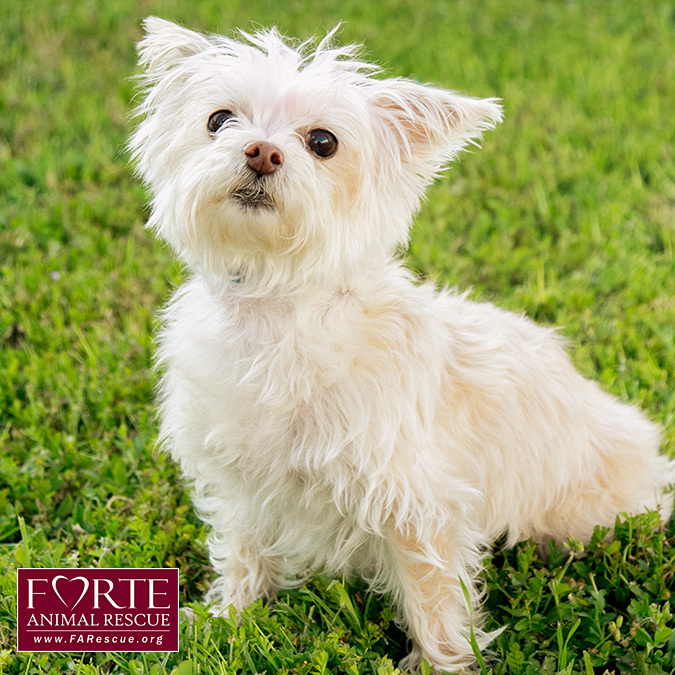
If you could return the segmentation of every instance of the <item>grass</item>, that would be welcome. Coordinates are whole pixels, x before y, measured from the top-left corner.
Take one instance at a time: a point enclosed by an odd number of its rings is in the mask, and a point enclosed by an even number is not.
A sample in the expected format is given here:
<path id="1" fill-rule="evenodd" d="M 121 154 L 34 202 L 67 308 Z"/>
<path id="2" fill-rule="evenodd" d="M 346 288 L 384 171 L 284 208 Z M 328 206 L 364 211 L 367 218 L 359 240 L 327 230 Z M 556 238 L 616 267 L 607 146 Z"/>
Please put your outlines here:
<path id="1" fill-rule="evenodd" d="M 408 259 L 419 273 L 562 328 L 577 366 L 613 393 L 643 406 L 664 428 L 664 450 L 672 454 L 675 438 L 675 77 L 675 12 L 667 1 L 424 0 L 294 0 L 287 2 L 82 0 L 0 3 L 0 522 L 0 673 L 162 674 L 221 673 L 393 673 L 407 646 L 386 603 L 357 584 L 316 578 L 301 590 L 283 593 L 275 606 L 253 604 L 238 627 L 232 617 L 209 621 L 199 600 L 210 578 L 201 526 L 174 466 L 152 446 L 156 432 L 150 370 L 154 316 L 183 275 L 170 254 L 144 231 L 148 197 L 129 172 L 125 150 L 140 19 L 151 12 L 212 32 L 274 24 L 291 35 L 310 36 L 344 19 L 342 40 L 365 42 L 372 57 L 393 72 L 480 95 L 504 97 L 506 121 L 434 186 L 416 224 Z M 642 516 L 620 525 L 608 542 L 601 531 L 585 549 L 573 541 L 558 545 L 542 556 L 527 541 L 511 551 L 496 550 L 485 572 L 491 628 L 506 625 L 480 669 L 496 674 L 579 673 L 675 673 L 675 524 L 658 531 L 653 516 Z M 176 654 L 16 654 L 15 568 L 28 563 L 38 567 L 180 566 L 183 601 L 196 609 L 195 623 L 182 625 L 181 651 Z"/>

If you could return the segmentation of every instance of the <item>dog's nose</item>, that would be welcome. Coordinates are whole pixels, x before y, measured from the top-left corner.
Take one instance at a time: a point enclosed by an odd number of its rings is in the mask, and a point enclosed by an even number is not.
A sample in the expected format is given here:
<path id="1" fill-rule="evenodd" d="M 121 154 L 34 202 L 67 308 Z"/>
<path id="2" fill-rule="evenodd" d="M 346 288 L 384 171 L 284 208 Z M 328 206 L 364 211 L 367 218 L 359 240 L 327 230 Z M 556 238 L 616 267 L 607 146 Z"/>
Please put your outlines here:
<path id="1" fill-rule="evenodd" d="M 273 174 L 283 165 L 284 161 L 283 153 L 275 145 L 265 142 L 256 142 L 249 145 L 243 150 L 247 158 L 247 165 L 260 176 Z"/>

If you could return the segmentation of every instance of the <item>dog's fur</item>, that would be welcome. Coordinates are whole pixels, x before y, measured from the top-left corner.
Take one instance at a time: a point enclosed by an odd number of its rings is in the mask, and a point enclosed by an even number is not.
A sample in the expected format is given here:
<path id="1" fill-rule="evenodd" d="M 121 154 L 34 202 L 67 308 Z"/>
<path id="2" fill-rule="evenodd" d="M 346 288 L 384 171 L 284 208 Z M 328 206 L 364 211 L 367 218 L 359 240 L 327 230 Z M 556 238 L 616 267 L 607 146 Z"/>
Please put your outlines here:
<path id="1" fill-rule="evenodd" d="M 360 61 L 355 47 L 332 47 L 330 36 L 317 45 L 294 45 L 273 30 L 235 40 L 198 34 L 157 18 L 149 18 L 140 48 L 145 96 L 138 109 L 142 120 L 130 143 L 139 171 L 154 195 L 150 227 L 174 249 L 194 274 L 171 299 L 160 336 L 161 438 L 193 485 L 195 506 L 211 526 L 210 555 L 218 576 L 208 596 L 219 613 L 296 583 L 310 567 L 332 575 L 357 574 L 392 598 L 414 645 L 405 665 L 415 666 L 422 657 L 451 671 L 474 662 L 469 640 L 470 613 L 460 585 L 465 584 L 474 607 L 474 630 L 482 647 L 491 636 L 480 630 L 478 574 L 483 553 L 492 540 L 589 538 L 595 525 L 612 526 L 618 513 L 658 509 L 664 519 L 672 512 L 672 496 L 663 491 L 673 476 L 673 463 L 658 453 L 659 429 L 637 410 L 612 398 L 575 372 L 557 334 L 522 317 L 414 282 L 397 257 L 425 189 L 444 164 L 502 118 L 496 100 L 478 100 L 403 79 L 375 79 L 375 67 Z M 307 143 L 312 129 L 329 130 L 339 141 L 336 154 L 318 158 Z M 276 167 L 259 175 L 247 159 L 262 142 L 274 147 Z M 215 133 L 206 129 L 211 113 L 228 110 L 234 115 Z"/>

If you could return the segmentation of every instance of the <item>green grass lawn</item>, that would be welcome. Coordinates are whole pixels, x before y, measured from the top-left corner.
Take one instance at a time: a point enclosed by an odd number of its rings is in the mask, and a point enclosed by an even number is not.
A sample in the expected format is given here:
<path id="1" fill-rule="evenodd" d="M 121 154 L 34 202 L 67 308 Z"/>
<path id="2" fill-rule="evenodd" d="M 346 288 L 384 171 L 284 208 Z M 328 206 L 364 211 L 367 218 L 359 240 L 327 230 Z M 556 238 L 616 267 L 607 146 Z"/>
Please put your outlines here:
<path id="1" fill-rule="evenodd" d="M 468 154 L 433 188 L 415 226 L 408 264 L 421 274 L 561 328 L 578 368 L 616 395 L 642 405 L 664 428 L 664 451 L 674 453 L 675 424 L 675 10 L 660 0 L 287 0 L 191 0 L 61 0 L 4 1 L 0 11 L 0 673 L 162 674 L 259 673 L 393 673 L 407 646 L 385 602 L 359 586 L 317 578 L 300 590 L 283 593 L 275 605 L 253 604 L 238 627 L 232 619 L 207 620 L 200 599 L 211 577 L 204 544 L 205 535 L 174 465 L 156 450 L 151 359 L 156 314 L 184 273 L 142 227 L 148 215 L 147 195 L 132 175 L 124 148 L 134 96 L 135 48 L 143 16 L 153 13 L 214 33 L 274 24 L 288 34 L 307 38 L 344 20 L 341 40 L 364 42 L 371 57 L 393 73 L 504 101 L 505 122 L 487 135 L 482 150 Z M 584 552 L 574 543 L 560 544 L 542 558 L 529 543 L 494 554 L 486 569 L 490 629 L 505 624 L 483 669 L 496 674 L 581 673 L 675 673 L 675 523 L 658 532 L 651 516 L 621 524 L 608 542 L 600 531 Z M 195 603 L 196 621 L 182 625 L 181 651 L 176 654 L 16 654 L 16 567 L 181 567 L 182 603 Z"/>

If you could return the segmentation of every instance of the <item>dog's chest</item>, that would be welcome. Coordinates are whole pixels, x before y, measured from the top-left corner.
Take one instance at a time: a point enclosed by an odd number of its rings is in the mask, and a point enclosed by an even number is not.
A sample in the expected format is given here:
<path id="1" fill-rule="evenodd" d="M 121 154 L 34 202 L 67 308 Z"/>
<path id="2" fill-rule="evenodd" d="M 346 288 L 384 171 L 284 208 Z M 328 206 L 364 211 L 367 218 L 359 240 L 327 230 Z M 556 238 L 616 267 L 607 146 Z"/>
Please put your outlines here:
<path id="1" fill-rule="evenodd" d="M 301 308 L 280 302 L 249 300 L 213 294 L 201 281 L 191 281 L 178 292 L 167 310 L 165 328 L 160 338 L 159 362 L 165 367 L 163 423 L 177 430 L 166 434 L 188 436 L 192 453 L 217 453 L 252 464 L 253 456 L 257 456 L 256 466 L 278 466 L 283 459 L 288 470 L 323 462 L 350 444 L 345 431 L 347 408 L 358 408 L 352 375 L 354 355 L 342 326 L 333 325 L 314 308 Z"/>

